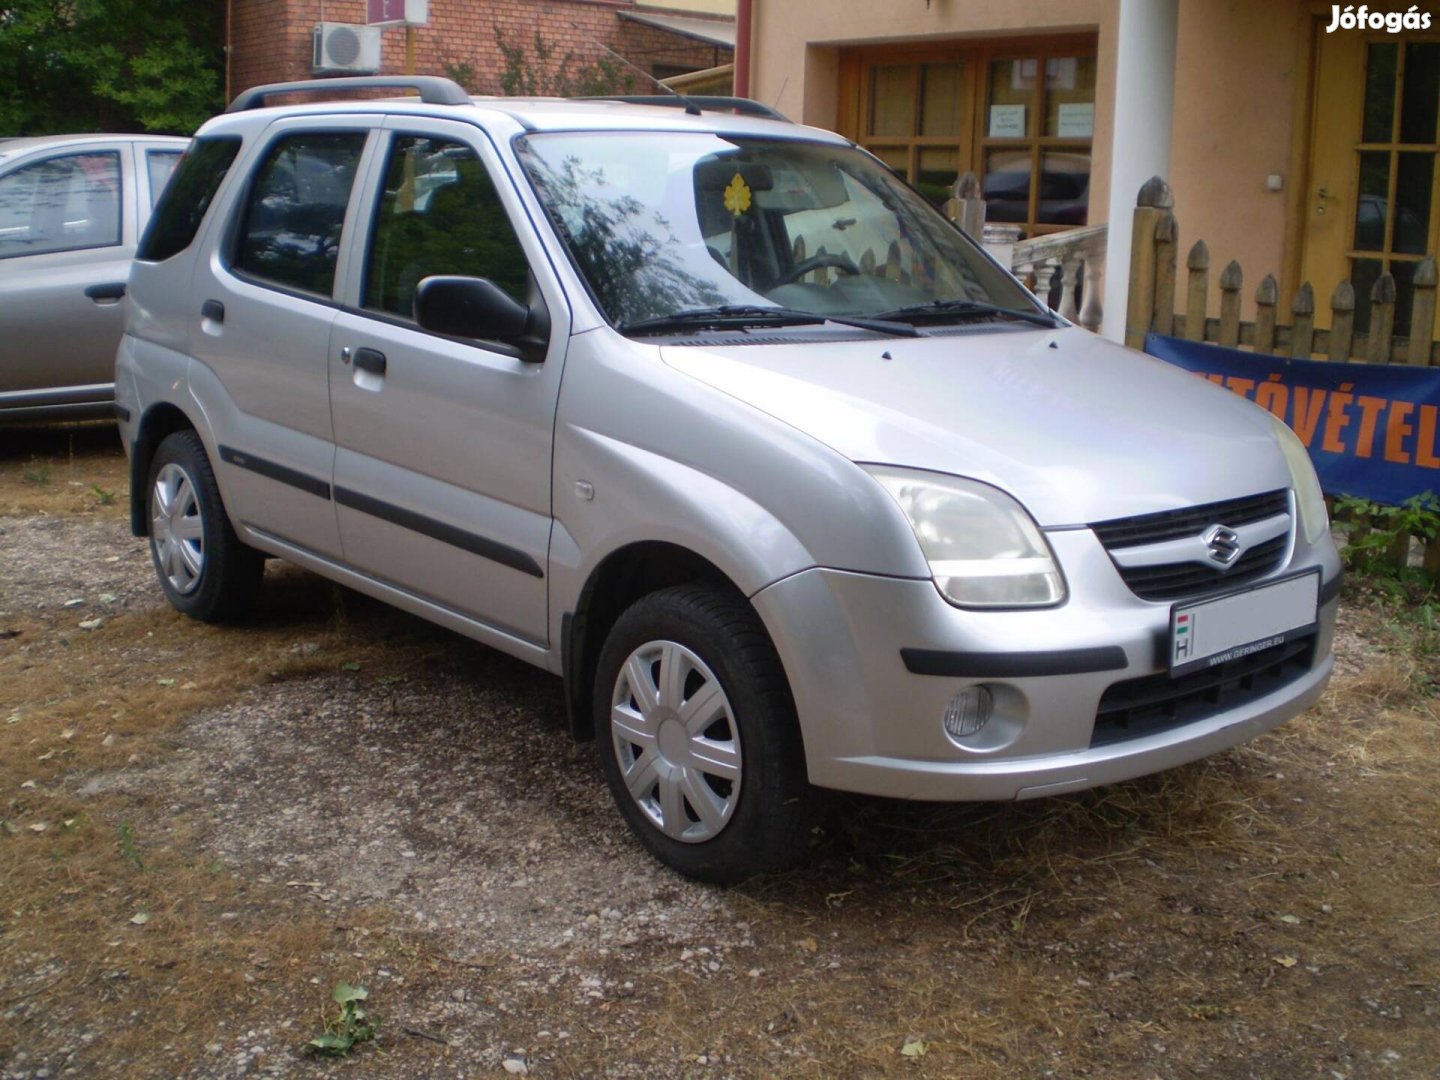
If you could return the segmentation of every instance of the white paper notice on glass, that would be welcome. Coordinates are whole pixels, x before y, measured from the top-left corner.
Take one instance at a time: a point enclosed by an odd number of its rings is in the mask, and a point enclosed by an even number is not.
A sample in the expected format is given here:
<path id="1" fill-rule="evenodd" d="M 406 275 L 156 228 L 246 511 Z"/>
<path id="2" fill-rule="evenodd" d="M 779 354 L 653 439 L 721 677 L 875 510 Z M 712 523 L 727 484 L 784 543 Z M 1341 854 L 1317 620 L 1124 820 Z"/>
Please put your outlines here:
<path id="1" fill-rule="evenodd" d="M 1057 136 L 1061 137 L 1088 138 L 1093 136 L 1094 117 L 1095 107 L 1093 103 L 1061 103 L 1059 108 Z"/>
<path id="2" fill-rule="evenodd" d="M 990 137 L 1013 138 L 1022 138 L 1026 135 L 1025 104 L 1014 105 L 990 105 L 988 133 Z"/>

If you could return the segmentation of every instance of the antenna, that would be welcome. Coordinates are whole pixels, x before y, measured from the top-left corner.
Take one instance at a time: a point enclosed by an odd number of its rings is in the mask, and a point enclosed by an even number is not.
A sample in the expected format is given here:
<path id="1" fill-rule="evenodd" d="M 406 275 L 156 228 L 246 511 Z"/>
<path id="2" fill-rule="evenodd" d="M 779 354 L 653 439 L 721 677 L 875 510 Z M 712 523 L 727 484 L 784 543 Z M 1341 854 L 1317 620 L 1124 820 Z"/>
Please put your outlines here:
<path id="1" fill-rule="evenodd" d="M 787 74 L 778 93 L 777 94 L 773 108 L 777 110 L 784 93 L 788 86 L 789 76 Z"/>
<path id="2" fill-rule="evenodd" d="M 688 97 L 671 87 L 598 40 L 591 39 L 591 43 L 668 94 L 673 96 L 682 104 L 687 115 L 702 116 L 700 107 Z M 577 24 L 571 23 L 572 28 L 583 34 L 584 32 Z"/>

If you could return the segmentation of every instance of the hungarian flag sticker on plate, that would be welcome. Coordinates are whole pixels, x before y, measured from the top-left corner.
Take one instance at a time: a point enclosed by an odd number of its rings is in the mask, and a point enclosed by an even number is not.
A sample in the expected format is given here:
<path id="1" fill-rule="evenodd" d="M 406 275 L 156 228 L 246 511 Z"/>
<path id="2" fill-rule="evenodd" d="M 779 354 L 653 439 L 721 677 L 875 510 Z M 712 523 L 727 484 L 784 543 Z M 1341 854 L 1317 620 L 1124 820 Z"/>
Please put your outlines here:
<path id="1" fill-rule="evenodd" d="M 1317 624 L 1320 575 L 1317 570 L 1305 574 L 1211 598 L 1173 605 L 1171 614 L 1170 675 L 1177 676 L 1214 666 L 1276 646 L 1313 630 Z"/>

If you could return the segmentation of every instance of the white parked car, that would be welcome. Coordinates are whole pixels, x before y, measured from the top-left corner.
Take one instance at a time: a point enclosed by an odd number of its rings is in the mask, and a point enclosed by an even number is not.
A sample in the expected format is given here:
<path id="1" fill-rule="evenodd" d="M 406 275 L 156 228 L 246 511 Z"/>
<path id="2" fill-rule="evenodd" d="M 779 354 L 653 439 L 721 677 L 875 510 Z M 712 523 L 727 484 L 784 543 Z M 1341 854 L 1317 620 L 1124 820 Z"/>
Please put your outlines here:
<path id="1" fill-rule="evenodd" d="M 121 304 L 136 243 L 188 140 L 163 136 L 105 135 L 61 135 L 0 140 L 0 421 L 112 415 L 114 358 L 124 324 Z"/>

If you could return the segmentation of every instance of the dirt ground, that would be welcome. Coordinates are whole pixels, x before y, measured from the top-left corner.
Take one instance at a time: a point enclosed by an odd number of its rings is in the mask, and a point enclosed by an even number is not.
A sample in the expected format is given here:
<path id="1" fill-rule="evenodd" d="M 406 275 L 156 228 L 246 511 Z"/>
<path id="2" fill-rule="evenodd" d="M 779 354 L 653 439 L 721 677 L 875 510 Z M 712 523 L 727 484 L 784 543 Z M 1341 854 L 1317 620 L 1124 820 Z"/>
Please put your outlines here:
<path id="1" fill-rule="evenodd" d="M 849 799 L 806 868 L 725 891 L 694 885 L 657 866 L 629 837 L 608 798 L 595 753 L 565 733 L 558 680 L 277 562 L 270 564 L 259 612 L 241 627 L 208 628 L 171 612 L 156 586 L 145 545 L 127 533 L 125 464 L 110 426 L 96 427 L 0 431 L 0 1078 L 102 1077 L 1008 1077 L 1263 1078 L 1440 1077 L 1440 739 L 1436 627 L 1365 587 L 1347 587 L 1337 650 L 1340 670 L 1321 706 L 1253 744 L 1166 774 L 1066 798 L 1022 804 L 938 807 Z M 341 1060 L 314 1059 L 300 1049 L 335 1013 L 331 987 L 363 982 L 378 1034 Z"/>

